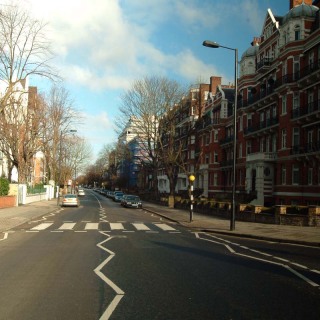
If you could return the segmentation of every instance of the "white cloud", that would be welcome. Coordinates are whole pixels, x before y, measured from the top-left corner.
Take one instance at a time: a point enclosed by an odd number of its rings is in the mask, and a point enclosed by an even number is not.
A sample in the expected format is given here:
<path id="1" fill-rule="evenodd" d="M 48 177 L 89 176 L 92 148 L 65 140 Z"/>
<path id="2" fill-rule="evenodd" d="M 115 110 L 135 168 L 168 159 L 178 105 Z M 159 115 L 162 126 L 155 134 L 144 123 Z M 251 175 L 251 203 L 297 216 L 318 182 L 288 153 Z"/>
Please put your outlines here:
<path id="1" fill-rule="evenodd" d="M 102 112 L 98 114 L 91 114 L 86 112 L 81 115 L 85 122 L 81 126 L 81 130 L 78 131 L 82 133 L 81 134 L 90 144 L 93 148 L 95 155 L 101 150 L 102 146 L 108 144 L 116 142 L 116 135 L 114 129 L 114 125 L 108 114 L 106 112 Z"/>

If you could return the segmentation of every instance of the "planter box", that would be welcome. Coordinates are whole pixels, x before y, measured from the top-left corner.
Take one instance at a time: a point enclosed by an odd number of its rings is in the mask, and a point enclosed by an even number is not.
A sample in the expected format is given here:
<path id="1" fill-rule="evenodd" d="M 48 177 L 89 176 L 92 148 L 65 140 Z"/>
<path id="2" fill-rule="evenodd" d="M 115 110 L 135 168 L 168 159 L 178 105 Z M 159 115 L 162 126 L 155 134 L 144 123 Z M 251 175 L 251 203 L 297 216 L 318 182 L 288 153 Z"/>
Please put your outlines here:
<path id="1" fill-rule="evenodd" d="M 16 196 L 0 196 L 0 209 L 2 208 L 15 207 L 16 205 Z"/>

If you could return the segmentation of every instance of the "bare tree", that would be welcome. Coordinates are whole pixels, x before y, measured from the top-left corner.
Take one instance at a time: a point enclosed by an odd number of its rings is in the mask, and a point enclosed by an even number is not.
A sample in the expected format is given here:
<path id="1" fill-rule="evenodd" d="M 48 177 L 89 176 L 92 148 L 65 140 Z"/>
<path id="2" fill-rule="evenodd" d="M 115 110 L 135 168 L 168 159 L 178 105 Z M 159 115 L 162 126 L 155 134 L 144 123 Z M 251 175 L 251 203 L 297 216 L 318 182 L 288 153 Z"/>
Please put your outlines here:
<path id="1" fill-rule="evenodd" d="M 0 81 L 4 91 L 4 95 L 0 99 L 0 112 L 10 105 L 12 96 L 16 96 L 18 93 L 25 94 L 17 91 L 17 83 L 24 81 L 31 76 L 39 76 L 48 78 L 53 80 L 58 78 L 57 73 L 49 63 L 53 56 L 50 47 L 46 32 L 46 24 L 40 21 L 34 19 L 25 11 L 18 6 L 12 6 L 6 6 L 1 10 L 0 27 Z"/>
<path id="2" fill-rule="evenodd" d="M 65 166 L 65 170 L 69 175 L 63 176 L 65 181 L 68 177 L 72 177 L 76 181 L 78 175 L 87 167 L 89 162 L 92 157 L 92 150 L 91 145 L 89 145 L 85 139 L 80 137 L 76 135 L 67 136 L 64 142 L 65 154 L 65 160 L 64 162 Z"/>
<path id="3" fill-rule="evenodd" d="M 120 108 L 121 115 L 121 119 L 118 124 L 118 127 L 124 129 L 130 119 L 136 135 L 140 142 L 140 146 L 143 150 L 143 154 L 146 155 L 145 159 L 141 158 L 141 161 L 145 161 L 146 165 L 151 166 L 155 188 L 154 191 L 157 192 L 157 174 L 164 161 L 162 150 L 159 148 L 160 140 L 159 124 L 161 119 L 181 100 L 185 93 L 185 91 L 178 82 L 161 77 L 145 77 L 144 79 L 135 81 L 131 89 L 124 93 L 122 97 L 122 104 Z"/>
<path id="4" fill-rule="evenodd" d="M 33 157 L 36 152 L 40 150 L 43 128 L 44 105 L 42 100 L 37 95 L 35 87 L 29 88 L 28 101 L 23 101 L 24 96 L 19 96 L 17 101 L 13 95 L 10 99 L 9 108 L 6 108 L 0 115 L 0 132 L 2 151 L 8 160 L 9 168 L 9 178 L 10 180 L 13 167 L 17 167 L 19 183 L 24 183 L 28 182 L 33 165 Z"/>
<path id="5" fill-rule="evenodd" d="M 75 129 L 80 124 L 81 120 L 79 113 L 74 107 L 73 102 L 68 91 L 63 86 L 53 86 L 48 94 L 43 94 L 43 98 L 46 106 L 43 136 L 43 149 L 46 159 L 45 163 L 47 167 L 46 171 L 48 175 L 48 179 L 58 182 L 62 182 L 61 170 L 60 171 L 63 159 L 63 150 L 65 149 L 64 145 L 68 136 L 71 132 L 70 131 Z"/>

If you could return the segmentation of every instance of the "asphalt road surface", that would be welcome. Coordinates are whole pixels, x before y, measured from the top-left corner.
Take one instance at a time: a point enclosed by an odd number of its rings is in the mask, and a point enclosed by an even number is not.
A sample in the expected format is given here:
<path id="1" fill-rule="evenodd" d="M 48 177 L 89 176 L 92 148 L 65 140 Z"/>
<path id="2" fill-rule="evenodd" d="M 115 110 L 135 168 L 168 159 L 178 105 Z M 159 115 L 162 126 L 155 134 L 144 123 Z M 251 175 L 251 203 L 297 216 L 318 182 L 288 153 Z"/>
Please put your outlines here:
<path id="1" fill-rule="evenodd" d="M 320 309 L 320 248 L 289 245 L 209 234 L 187 229 L 141 209 L 126 209 L 99 194 L 87 190 L 79 208 L 57 208 L 56 212 L 41 217 L 11 230 L 7 238 L 0 240 L 0 319 L 10 320 L 23 319 L 126 319 L 164 319 L 227 319 L 319 319 Z"/>

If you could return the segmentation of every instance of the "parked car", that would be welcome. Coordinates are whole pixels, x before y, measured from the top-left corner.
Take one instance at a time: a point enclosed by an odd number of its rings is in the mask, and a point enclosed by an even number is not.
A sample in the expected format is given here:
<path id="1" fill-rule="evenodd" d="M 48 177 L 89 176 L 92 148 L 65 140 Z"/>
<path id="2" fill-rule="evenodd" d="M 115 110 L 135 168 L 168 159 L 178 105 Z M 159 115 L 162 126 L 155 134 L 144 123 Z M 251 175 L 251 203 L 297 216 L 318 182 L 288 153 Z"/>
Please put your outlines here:
<path id="1" fill-rule="evenodd" d="M 80 203 L 78 196 L 75 194 L 65 194 L 64 196 L 63 194 L 61 206 L 74 206 L 79 207 Z"/>
<path id="2" fill-rule="evenodd" d="M 79 189 L 78 192 L 78 196 L 85 196 L 85 193 L 83 189 Z"/>
<path id="3" fill-rule="evenodd" d="M 122 201 L 121 204 L 123 207 L 142 208 L 142 202 L 139 196 L 133 195 L 127 195 L 125 196 L 124 196 Z"/>
<path id="4" fill-rule="evenodd" d="M 124 195 L 124 193 L 122 192 L 117 192 L 119 191 L 115 192 L 114 191 L 114 196 L 113 200 L 116 202 L 121 202 L 121 200 Z"/>

